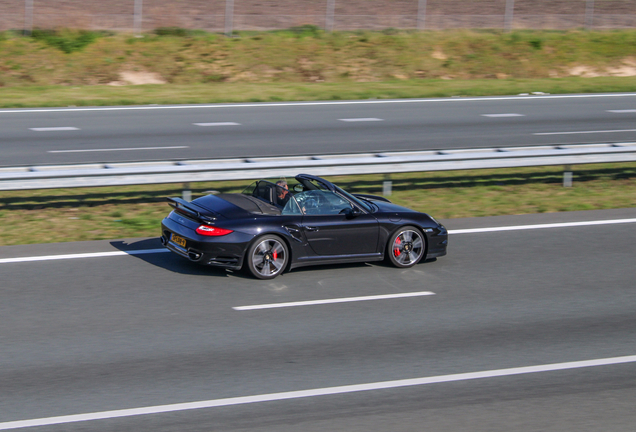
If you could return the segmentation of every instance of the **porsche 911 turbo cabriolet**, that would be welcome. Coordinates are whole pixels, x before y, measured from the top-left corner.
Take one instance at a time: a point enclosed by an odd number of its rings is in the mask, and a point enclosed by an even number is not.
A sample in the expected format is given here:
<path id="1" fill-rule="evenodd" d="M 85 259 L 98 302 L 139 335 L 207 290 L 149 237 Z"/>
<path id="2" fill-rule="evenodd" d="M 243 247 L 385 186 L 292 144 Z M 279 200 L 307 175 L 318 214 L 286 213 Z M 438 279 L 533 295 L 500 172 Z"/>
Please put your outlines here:
<path id="1" fill-rule="evenodd" d="M 295 176 L 296 183 L 288 186 L 286 181 L 256 180 L 241 193 L 207 195 L 189 202 L 179 198 L 167 198 L 173 211 L 162 221 L 161 242 L 169 250 L 194 262 L 235 270 L 243 268 L 258 279 L 271 279 L 288 270 L 306 265 L 377 261 L 386 260 L 397 267 L 408 268 L 422 261 L 446 255 L 448 234 L 445 227 L 429 215 L 393 204 L 384 197 L 362 194 L 351 194 L 322 178 L 306 174 Z"/>

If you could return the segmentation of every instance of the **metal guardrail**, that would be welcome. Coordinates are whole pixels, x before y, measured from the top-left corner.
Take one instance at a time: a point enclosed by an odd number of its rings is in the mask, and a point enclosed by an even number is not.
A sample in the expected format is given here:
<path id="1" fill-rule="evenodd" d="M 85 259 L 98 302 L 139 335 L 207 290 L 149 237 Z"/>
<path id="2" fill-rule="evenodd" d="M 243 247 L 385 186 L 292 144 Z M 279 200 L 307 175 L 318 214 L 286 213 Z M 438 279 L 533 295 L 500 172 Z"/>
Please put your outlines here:
<path id="1" fill-rule="evenodd" d="M 363 174 L 385 174 L 411 172 L 462 170 L 565 165 L 564 185 L 568 186 L 568 173 L 571 186 L 571 166 L 583 164 L 629 162 L 636 162 L 636 142 L 619 143 L 474 149 L 459 149 L 439 151 L 420 151 L 308 156 L 270 157 L 238 159 L 225 159 L 71 165 L 16 167 L 0 168 L 0 190 L 18 190 L 174 183 L 184 183 L 229 180 L 243 180 L 263 178 L 292 177 L 301 172 L 321 176 Z"/>

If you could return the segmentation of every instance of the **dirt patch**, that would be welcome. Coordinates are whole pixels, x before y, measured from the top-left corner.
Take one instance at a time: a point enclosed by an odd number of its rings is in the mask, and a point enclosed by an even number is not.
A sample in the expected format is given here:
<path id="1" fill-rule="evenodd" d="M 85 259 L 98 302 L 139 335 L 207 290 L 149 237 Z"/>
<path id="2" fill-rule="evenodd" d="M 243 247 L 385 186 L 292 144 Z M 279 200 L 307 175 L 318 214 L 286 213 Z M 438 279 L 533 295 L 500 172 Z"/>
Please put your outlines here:
<path id="1" fill-rule="evenodd" d="M 571 68 L 567 71 L 570 76 L 577 76 L 587 78 L 597 77 L 602 76 L 597 70 L 591 67 L 583 65 L 579 65 Z"/>
<path id="2" fill-rule="evenodd" d="M 432 58 L 439 60 L 447 60 L 448 58 L 449 57 L 440 50 L 441 49 L 435 49 L 431 55 Z"/>
<path id="3" fill-rule="evenodd" d="M 109 85 L 115 86 L 130 85 L 158 84 L 165 84 L 167 83 L 159 74 L 152 72 L 124 71 L 126 72 L 120 72 L 119 75 L 120 80 L 109 83 Z"/>
<path id="4" fill-rule="evenodd" d="M 627 77 L 636 76 L 636 59 L 632 58 L 627 59 L 623 60 L 623 64 L 619 66 L 607 69 L 611 76 L 623 77 Z"/>
<path id="5" fill-rule="evenodd" d="M 615 66 L 608 67 L 603 70 L 584 65 L 574 66 L 567 71 L 570 76 L 577 76 L 587 78 L 610 76 L 621 77 L 627 77 L 636 76 L 636 59 L 632 58 L 623 59 L 622 64 Z"/>

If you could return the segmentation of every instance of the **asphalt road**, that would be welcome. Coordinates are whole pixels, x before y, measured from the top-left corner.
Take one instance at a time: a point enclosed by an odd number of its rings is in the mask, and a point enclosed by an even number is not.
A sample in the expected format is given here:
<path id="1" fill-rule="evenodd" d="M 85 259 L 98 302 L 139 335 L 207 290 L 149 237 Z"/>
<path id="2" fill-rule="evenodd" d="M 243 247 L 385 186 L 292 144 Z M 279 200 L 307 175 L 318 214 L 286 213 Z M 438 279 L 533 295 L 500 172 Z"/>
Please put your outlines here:
<path id="1" fill-rule="evenodd" d="M 516 146 L 575 143 L 636 141 L 636 93 L 630 94 L 498 97 L 379 101 L 352 101 L 258 104 L 42 109 L 0 109 L 0 166 L 100 162 L 322 154 L 357 152 Z"/>
<path id="2" fill-rule="evenodd" d="M 636 209 L 455 220 L 445 221 L 452 233 L 448 256 L 405 270 L 366 264 L 298 269 L 271 281 L 255 281 L 240 274 L 199 267 L 169 253 L 5 263 L 4 258 L 157 248 L 157 239 L 3 247 L 0 256 L 0 430 L 11 421 L 331 387 L 636 355 L 636 270 L 635 263 L 636 224 L 630 223 L 467 233 L 462 229 L 636 218 Z M 18 429 L 44 431 L 424 431 L 633 431 L 636 420 L 636 362 L 446 382 L 253 403 Z M 243 311 L 232 309 L 238 306 L 415 292 L 432 291 L 430 296 Z"/>

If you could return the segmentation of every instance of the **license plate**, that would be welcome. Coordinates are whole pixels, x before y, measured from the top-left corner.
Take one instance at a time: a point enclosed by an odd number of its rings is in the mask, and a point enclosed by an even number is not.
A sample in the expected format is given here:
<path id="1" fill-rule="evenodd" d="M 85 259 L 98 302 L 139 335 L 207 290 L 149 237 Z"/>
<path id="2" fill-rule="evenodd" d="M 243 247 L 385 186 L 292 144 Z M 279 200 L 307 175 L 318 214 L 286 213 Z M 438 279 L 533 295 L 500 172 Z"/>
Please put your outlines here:
<path id="1" fill-rule="evenodd" d="M 171 241 L 185 248 L 186 244 L 186 240 L 183 238 L 174 234 L 172 234 L 171 237 Z"/>

